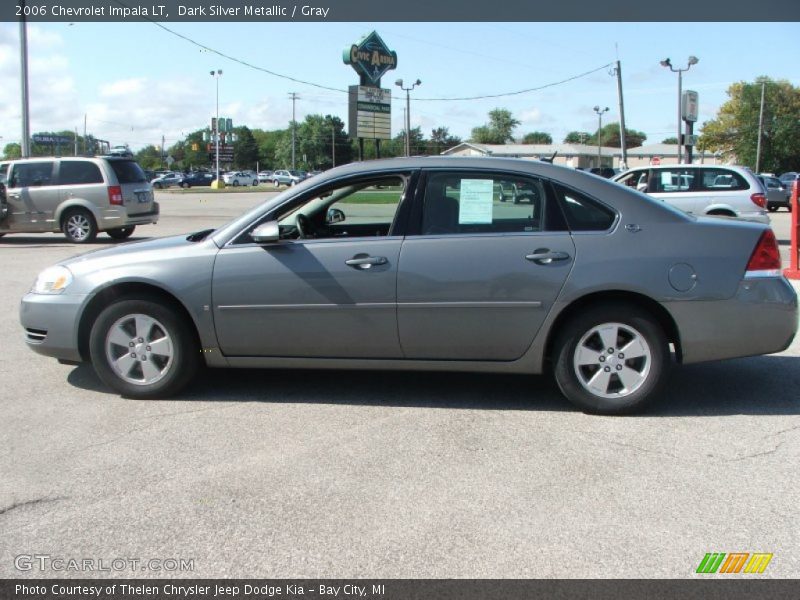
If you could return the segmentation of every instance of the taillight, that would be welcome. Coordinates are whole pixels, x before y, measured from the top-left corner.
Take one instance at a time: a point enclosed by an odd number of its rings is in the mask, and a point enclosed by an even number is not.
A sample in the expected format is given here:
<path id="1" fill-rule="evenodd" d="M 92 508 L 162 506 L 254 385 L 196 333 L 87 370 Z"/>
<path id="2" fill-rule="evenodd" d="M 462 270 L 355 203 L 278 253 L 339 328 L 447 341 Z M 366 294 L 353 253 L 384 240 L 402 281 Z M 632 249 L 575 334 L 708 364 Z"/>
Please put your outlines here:
<path id="1" fill-rule="evenodd" d="M 120 186 L 108 186 L 108 195 L 109 201 L 111 205 L 123 205 L 123 200 L 122 191 Z"/>
<path id="2" fill-rule="evenodd" d="M 752 202 L 761 208 L 764 208 L 766 205 L 766 195 L 761 192 L 752 194 L 750 198 Z"/>
<path id="3" fill-rule="evenodd" d="M 775 271 L 779 274 L 782 265 L 779 248 L 776 238 L 772 229 L 766 229 L 762 234 L 750 258 L 746 269 L 748 272 L 755 271 Z"/>

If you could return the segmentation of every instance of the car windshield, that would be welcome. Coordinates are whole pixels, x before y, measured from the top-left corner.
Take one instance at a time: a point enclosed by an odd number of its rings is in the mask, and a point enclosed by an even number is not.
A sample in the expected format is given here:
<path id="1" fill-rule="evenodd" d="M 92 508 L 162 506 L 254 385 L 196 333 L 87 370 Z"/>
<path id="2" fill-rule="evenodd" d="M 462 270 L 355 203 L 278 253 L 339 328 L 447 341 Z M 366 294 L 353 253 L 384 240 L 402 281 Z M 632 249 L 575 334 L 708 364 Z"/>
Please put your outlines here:
<path id="1" fill-rule="evenodd" d="M 110 160 L 109 162 L 116 175 L 120 184 L 147 182 L 147 179 L 144 172 L 138 164 L 134 161 L 126 161 Z"/>

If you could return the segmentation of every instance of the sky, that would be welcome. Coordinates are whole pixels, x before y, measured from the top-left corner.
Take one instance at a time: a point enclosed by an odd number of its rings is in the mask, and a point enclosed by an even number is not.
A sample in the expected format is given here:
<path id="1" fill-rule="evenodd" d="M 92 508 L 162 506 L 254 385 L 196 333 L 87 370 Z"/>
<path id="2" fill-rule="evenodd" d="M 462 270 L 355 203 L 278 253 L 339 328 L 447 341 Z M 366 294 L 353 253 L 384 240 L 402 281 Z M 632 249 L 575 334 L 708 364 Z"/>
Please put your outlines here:
<path id="1" fill-rule="evenodd" d="M 374 29 L 398 56 L 398 68 L 385 74 L 382 87 L 392 87 L 392 135 L 402 130 L 406 94 L 393 85 L 396 79 L 423 81 L 411 94 L 411 127 L 420 126 L 427 137 L 433 127 L 448 127 L 451 134 L 467 139 L 472 128 L 487 123 L 489 110 L 505 107 L 522 123 L 514 132 L 518 138 L 530 131 L 546 131 L 559 143 L 570 130 L 595 131 L 599 123 L 593 106 L 610 107 L 602 122 L 619 121 L 617 85 L 608 65 L 621 60 L 626 127 L 645 132 L 647 145 L 677 134 L 677 75 L 658 63 L 669 56 L 675 66 L 685 67 L 690 54 L 700 59 L 683 77 L 683 88 L 699 92 L 699 122 L 714 118 L 731 84 L 764 75 L 800 86 L 800 37 L 795 23 L 169 23 L 158 27 L 156 23 L 44 23 L 28 25 L 30 114 L 31 132 L 83 129 L 85 116 L 88 132 L 115 145 L 128 144 L 134 149 L 166 140 L 167 147 L 193 131 L 207 126 L 215 111 L 215 82 L 208 71 L 223 69 L 219 84 L 220 115 L 232 118 L 235 124 L 264 129 L 287 128 L 293 114 L 290 93 L 297 92 L 296 113 L 299 122 L 308 114 L 333 114 L 347 122 L 347 95 L 341 91 L 358 82 L 356 72 L 342 61 L 342 51 Z M 21 137 L 19 24 L 0 22 L 0 147 Z M 544 86 L 540 91 L 480 100 L 441 100 L 448 98 L 500 94 Z M 269 74 L 262 69 L 334 89 L 324 89 Z M 207 51 L 177 34 L 213 50 Z M 589 75 L 558 83 L 591 71 Z"/>

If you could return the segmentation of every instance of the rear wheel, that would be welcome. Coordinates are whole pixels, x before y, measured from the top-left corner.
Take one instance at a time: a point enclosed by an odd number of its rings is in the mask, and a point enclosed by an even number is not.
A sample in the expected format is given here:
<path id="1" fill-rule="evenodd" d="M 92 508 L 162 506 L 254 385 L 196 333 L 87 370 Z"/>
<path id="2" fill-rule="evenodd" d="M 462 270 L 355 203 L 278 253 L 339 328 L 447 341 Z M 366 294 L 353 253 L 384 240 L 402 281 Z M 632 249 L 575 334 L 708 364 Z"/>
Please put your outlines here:
<path id="1" fill-rule="evenodd" d="M 670 357 L 667 338 L 658 322 L 647 312 L 632 305 L 620 304 L 600 306 L 580 312 L 566 324 L 556 339 L 554 358 L 556 382 L 567 399 L 586 412 L 601 414 L 624 414 L 639 410 L 656 396 L 662 385 L 669 366 Z"/>
<path id="2" fill-rule="evenodd" d="M 158 398 L 173 395 L 186 386 L 195 374 L 199 365 L 199 349 L 191 327 L 184 317 L 155 299 L 139 298 L 123 298 L 113 303 L 101 312 L 92 327 L 90 335 L 90 352 L 93 366 L 99 377 L 112 389 L 124 396 L 134 398 Z"/>
<path id="3" fill-rule="evenodd" d="M 64 216 L 62 220 L 62 230 L 69 241 L 73 243 L 87 243 L 93 241 L 97 234 L 97 226 L 93 216 L 87 209 L 70 209 Z"/>
<path id="4" fill-rule="evenodd" d="M 273 184 L 275 188 L 279 188 L 280 186 L 280 184 L 278 180 L 276 179 L 277 180 L 273 180 Z"/>
<path id="5" fill-rule="evenodd" d="M 234 180 L 232 184 L 234 187 L 238 187 L 240 185 L 238 180 Z"/>
<path id="6" fill-rule="evenodd" d="M 135 225 L 126 227 L 108 230 L 106 233 L 113 239 L 118 240 L 125 239 L 131 236 L 135 229 Z"/>
<path id="7" fill-rule="evenodd" d="M 252 186 L 257 186 L 259 185 L 259 181 L 256 179 L 255 178 L 252 182 Z"/>

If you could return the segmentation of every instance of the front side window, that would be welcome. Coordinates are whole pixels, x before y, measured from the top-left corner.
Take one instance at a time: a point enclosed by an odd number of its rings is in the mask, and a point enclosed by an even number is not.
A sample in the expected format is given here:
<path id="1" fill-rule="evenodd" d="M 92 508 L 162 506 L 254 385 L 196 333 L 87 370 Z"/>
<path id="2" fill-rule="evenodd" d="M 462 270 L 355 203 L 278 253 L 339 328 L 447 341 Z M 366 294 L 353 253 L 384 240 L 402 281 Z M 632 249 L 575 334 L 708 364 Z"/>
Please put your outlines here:
<path id="1" fill-rule="evenodd" d="M 93 184 L 103 183 L 103 179 L 100 171 L 97 165 L 91 162 L 85 161 L 75 161 L 63 160 L 60 165 L 59 176 L 59 185 L 66 185 Z"/>
<path id="2" fill-rule="evenodd" d="M 52 175 L 53 167 L 53 162 L 32 162 L 28 163 L 19 163 L 12 166 L 9 183 L 9 187 L 13 188 L 32 187 L 41 187 L 53 185 Z"/>
<path id="3" fill-rule="evenodd" d="M 548 195 L 546 183 L 538 178 L 478 173 L 433 173 L 428 176 L 424 198 L 421 231 L 422 235 L 487 233 L 519 233 L 538 232 L 544 229 Z"/>
<path id="4" fill-rule="evenodd" d="M 384 237 L 390 235 L 407 183 L 407 176 L 392 175 L 351 182 L 333 187 L 323 188 L 310 194 L 298 203 L 292 203 L 276 215 L 281 239 L 322 239 L 368 237 Z"/>

